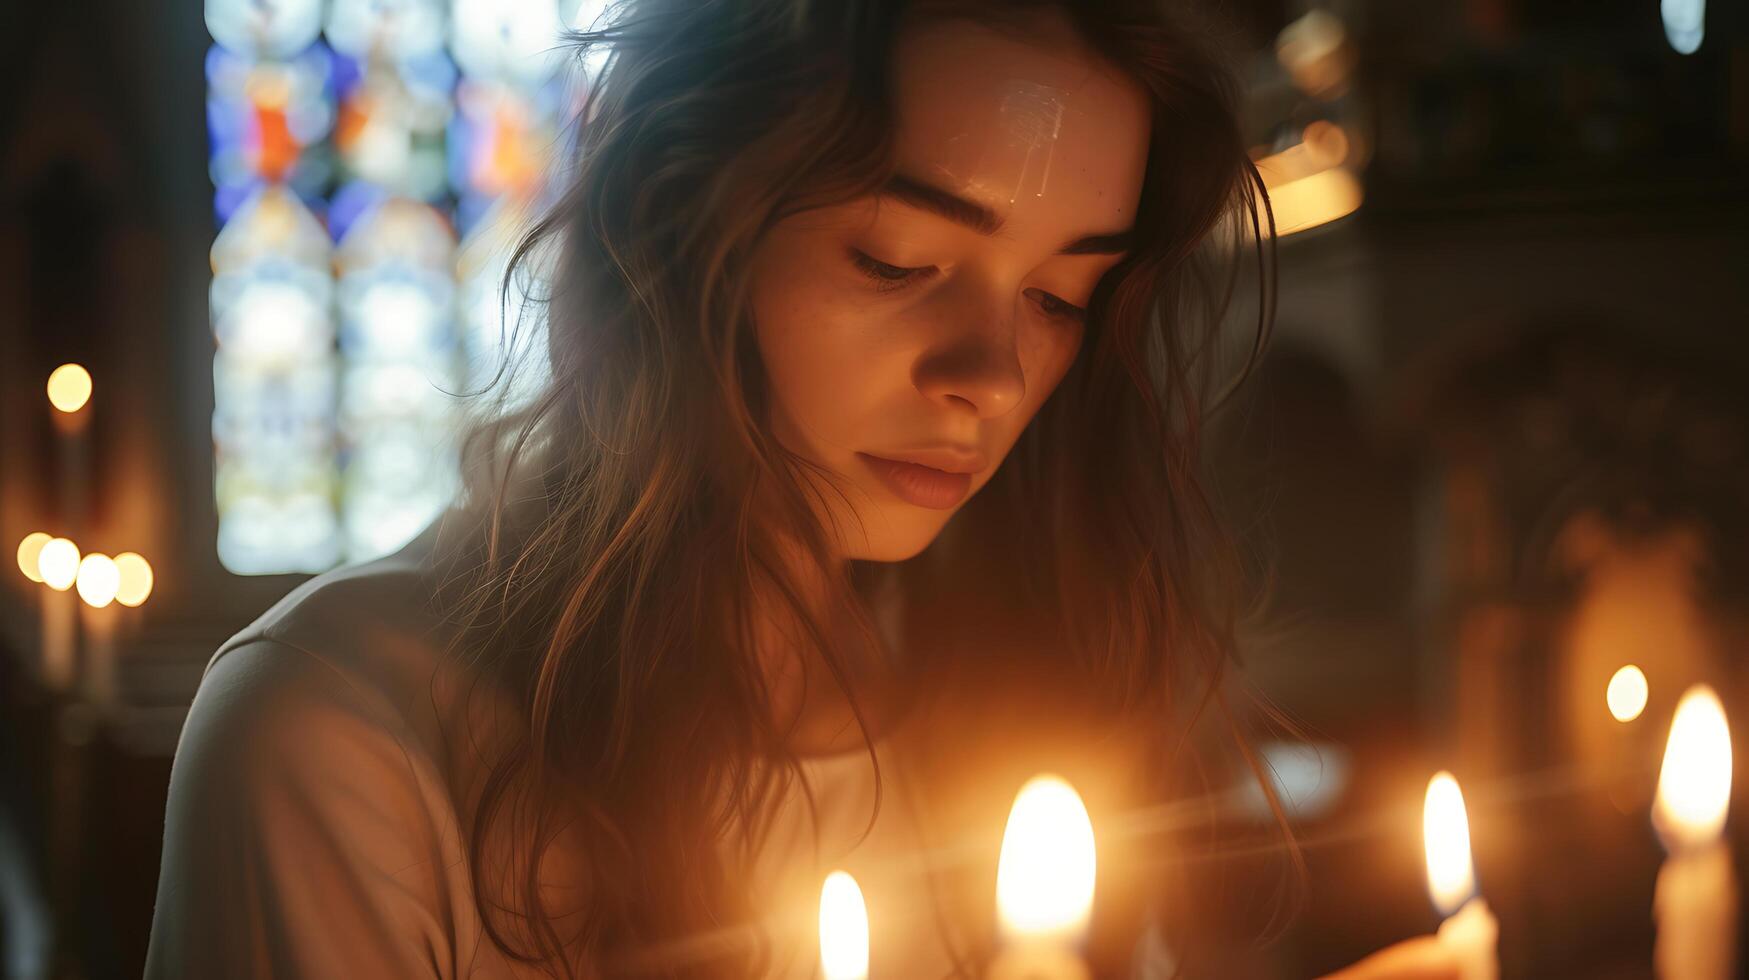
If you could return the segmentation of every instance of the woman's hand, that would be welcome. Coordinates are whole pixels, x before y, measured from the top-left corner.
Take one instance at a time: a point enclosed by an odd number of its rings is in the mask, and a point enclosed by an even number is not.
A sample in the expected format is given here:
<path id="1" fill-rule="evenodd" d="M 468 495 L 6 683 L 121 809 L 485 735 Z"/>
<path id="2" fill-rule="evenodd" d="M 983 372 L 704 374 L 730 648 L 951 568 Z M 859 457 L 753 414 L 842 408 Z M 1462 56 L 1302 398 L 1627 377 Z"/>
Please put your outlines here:
<path id="1" fill-rule="evenodd" d="M 1428 935 L 1401 942 L 1371 955 L 1349 967 L 1329 975 L 1321 980 L 1459 980 L 1458 964 L 1447 948 L 1442 945 L 1435 936 Z"/>

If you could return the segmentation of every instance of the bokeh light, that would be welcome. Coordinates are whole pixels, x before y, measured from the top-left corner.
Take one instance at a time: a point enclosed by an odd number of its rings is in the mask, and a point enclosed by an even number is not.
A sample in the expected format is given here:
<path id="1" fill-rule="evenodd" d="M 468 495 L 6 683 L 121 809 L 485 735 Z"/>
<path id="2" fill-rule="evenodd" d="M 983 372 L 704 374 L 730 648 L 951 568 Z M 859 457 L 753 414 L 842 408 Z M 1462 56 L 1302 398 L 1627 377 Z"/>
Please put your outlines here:
<path id="1" fill-rule="evenodd" d="M 124 606 L 136 607 L 142 604 L 151 593 L 154 583 L 154 573 L 147 560 L 135 552 L 125 552 L 115 556 L 114 560 L 118 573 L 118 584 L 115 600 Z"/>
<path id="2" fill-rule="evenodd" d="M 1647 678 L 1637 665 L 1629 664 L 1618 669 L 1612 677 L 1607 687 L 1606 698 L 1610 712 L 1617 721 L 1625 723 L 1637 719 L 1643 712 L 1647 704 L 1649 689 Z"/>
<path id="3" fill-rule="evenodd" d="M 93 553 L 85 556 L 79 563 L 76 578 L 77 591 L 85 602 L 95 608 L 105 607 L 115 599 L 119 582 L 119 572 L 113 559 L 101 553 Z"/>
<path id="4" fill-rule="evenodd" d="M 87 404 L 91 396 L 93 388 L 92 378 L 85 368 L 75 363 L 68 363 L 56 368 L 50 375 L 46 387 L 49 400 L 55 409 L 67 413 L 77 412 Z"/>
<path id="5" fill-rule="evenodd" d="M 76 579 L 80 562 L 79 548 L 70 540 L 65 538 L 53 538 L 43 544 L 38 554 L 37 565 L 39 580 L 57 591 L 64 591 L 73 586 Z"/>
<path id="6" fill-rule="evenodd" d="M 40 553 L 45 544 L 52 540 L 52 536 L 44 532 L 33 532 L 22 539 L 17 550 L 17 562 L 22 573 L 33 582 L 43 582 L 42 577 L 38 570 L 38 562 Z"/>

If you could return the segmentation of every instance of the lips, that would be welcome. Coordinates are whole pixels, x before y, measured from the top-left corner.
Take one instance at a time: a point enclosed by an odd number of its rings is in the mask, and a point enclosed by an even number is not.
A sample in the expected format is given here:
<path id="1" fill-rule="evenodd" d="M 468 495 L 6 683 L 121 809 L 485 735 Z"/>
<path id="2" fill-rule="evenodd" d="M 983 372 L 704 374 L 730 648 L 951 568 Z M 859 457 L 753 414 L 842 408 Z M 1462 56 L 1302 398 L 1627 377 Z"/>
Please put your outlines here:
<path id="1" fill-rule="evenodd" d="M 940 510 L 950 509 L 961 503 L 969 494 L 974 473 L 983 468 L 982 464 L 973 458 L 943 454 L 933 454 L 930 459 L 962 471 L 952 471 L 920 462 L 892 459 L 865 453 L 857 453 L 858 457 L 881 482 L 897 497 L 917 506 Z M 920 457 L 925 454 L 906 454 Z"/>

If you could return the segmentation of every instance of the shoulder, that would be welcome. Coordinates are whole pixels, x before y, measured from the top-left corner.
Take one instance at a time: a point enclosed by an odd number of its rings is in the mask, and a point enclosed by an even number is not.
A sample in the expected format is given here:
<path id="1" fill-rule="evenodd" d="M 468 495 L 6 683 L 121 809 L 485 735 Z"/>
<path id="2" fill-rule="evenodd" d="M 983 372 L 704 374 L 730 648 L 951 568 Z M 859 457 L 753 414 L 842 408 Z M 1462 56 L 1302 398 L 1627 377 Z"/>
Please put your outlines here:
<path id="1" fill-rule="evenodd" d="M 177 750 L 179 767 L 191 752 L 213 761 L 237 758 L 234 768 L 242 772 L 264 769 L 282 776 L 302 766 L 316 766 L 322 757 L 339 748 L 353 755 L 362 751 L 407 766 L 405 722 L 383 708 L 381 698 L 317 653 L 278 640 L 256 637 L 229 644 L 208 666 L 190 709 Z"/>
<path id="2" fill-rule="evenodd" d="M 263 718 L 281 718 L 302 713 L 348 714 L 377 731 L 396 734 L 410 750 L 441 751 L 442 729 L 437 702 L 439 683 L 453 673 L 451 642 L 456 635 L 438 598 L 439 563 L 432 557 L 437 523 L 403 549 L 378 560 L 333 570 L 304 582 L 218 648 L 207 664 L 194 709 L 203 715 L 230 718 L 229 703 L 242 701 Z"/>
<path id="3" fill-rule="evenodd" d="M 416 838 L 437 839 L 446 820 L 432 809 L 438 803 L 425 753 L 402 719 L 384 708 L 382 700 L 316 654 L 279 641 L 257 638 L 235 645 L 212 662 L 196 694 L 180 736 L 172 770 L 169 820 L 174 831 L 191 834 L 203 850 L 221 853 L 232 848 L 253 848 L 262 836 L 283 831 L 287 806 L 317 823 L 350 824 L 358 817 L 389 818 L 381 825 L 403 846 Z M 372 801 L 369 815 L 355 809 L 359 800 Z"/>
<path id="4" fill-rule="evenodd" d="M 440 637 L 443 620 L 434 585 L 437 575 L 432 549 L 435 524 L 399 551 L 369 562 L 343 566 L 315 576 L 296 587 L 217 649 L 214 662 L 226 656 L 233 647 L 262 637 L 308 651 L 322 651 L 338 670 L 357 668 L 365 655 L 384 645 L 403 647 Z"/>
<path id="5" fill-rule="evenodd" d="M 182 730 L 173 767 L 173 787 L 187 806 L 218 814 L 252 799 L 295 797 L 305 806 L 324 805 L 350 785 L 374 790 L 380 797 L 399 792 L 410 806 L 445 803 L 442 726 L 435 697 L 445 654 L 443 625 L 430 595 L 429 530 L 405 549 L 378 561 L 338 569 L 305 582 L 219 647 L 207 664 Z"/>
<path id="6" fill-rule="evenodd" d="M 352 680 L 314 654 L 275 640 L 255 639 L 234 646 L 211 664 L 192 702 L 173 761 L 167 817 L 166 864 L 185 846 L 189 862 L 205 864 L 279 847 L 319 827 L 330 827 L 344 839 L 358 840 L 367 831 L 399 851 L 421 838 L 431 840 L 438 825 L 427 780 L 410 752 L 403 722 L 382 711 Z"/>
<path id="7" fill-rule="evenodd" d="M 451 900 L 468 892 L 454 765 L 445 741 L 444 632 L 431 587 L 433 571 L 417 543 L 387 559 L 334 571 L 306 582 L 218 648 L 206 667 L 185 722 L 172 766 L 148 976 L 427 976 L 433 964 L 450 960 L 455 934 L 472 912 Z"/>
<path id="8" fill-rule="evenodd" d="M 159 883 L 146 973 L 152 977 L 423 975 L 448 956 L 454 925 L 444 894 L 445 869 L 454 865 L 450 813 L 415 759 L 396 719 L 382 714 L 348 677 L 313 654 L 274 640 L 254 639 L 235 645 L 211 665 L 194 699 L 172 766 Z"/>

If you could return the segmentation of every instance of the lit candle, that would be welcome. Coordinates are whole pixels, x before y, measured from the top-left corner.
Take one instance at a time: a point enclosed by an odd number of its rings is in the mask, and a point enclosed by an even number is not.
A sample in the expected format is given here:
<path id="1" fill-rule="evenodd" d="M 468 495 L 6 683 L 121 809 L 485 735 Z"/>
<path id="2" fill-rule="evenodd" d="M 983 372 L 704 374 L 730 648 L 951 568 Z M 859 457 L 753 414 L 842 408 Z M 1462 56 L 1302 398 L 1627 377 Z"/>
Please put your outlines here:
<path id="1" fill-rule="evenodd" d="M 54 411 L 52 417 L 57 434 L 60 477 L 58 495 L 62 508 L 62 519 L 71 527 L 74 534 L 84 534 L 88 512 L 89 449 L 86 434 L 91 415 L 90 404 L 93 392 L 93 379 L 84 367 L 74 362 L 59 366 L 51 373 L 45 386 L 47 397 Z"/>
<path id="2" fill-rule="evenodd" d="M 42 544 L 37 553 L 37 579 L 45 585 L 42 598 L 41 672 L 44 682 L 52 691 L 65 692 L 74 681 L 78 599 L 70 590 L 75 583 L 80 562 L 79 548 L 68 538 L 54 538 Z"/>
<path id="3" fill-rule="evenodd" d="M 1004 834 L 997 874 L 997 907 L 1005 944 L 987 973 L 988 980 L 1086 980 L 1091 974 L 1078 952 L 1090 919 L 1096 876 L 1096 849 L 1091 823 L 1081 797 L 1065 780 L 1053 775 L 1039 775 L 1028 782 L 1016 796 Z"/>
<path id="4" fill-rule="evenodd" d="M 825 880 L 821 891 L 819 913 L 820 952 L 823 980 L 866 980 L 870 955 L 869 930 L 866 907 L 862 893 L 855 879 L 845 871 L 833 871 Z"/>
<path id="5" fill-rule="evenodd" d="M 1459 965 L 1459 980 L 1495 980 L 1499 972 L 1496 951 L 1498 924 L 1484 900 L 1476 892 L 1467 814 L 1460 788 L 1451 773 L 1441 772 L 1430 780 L 1425 799 L 1423 829 L 1430 895 L 1443 916 L 1447 916 L 1437 931 L 1438 942 L 1449 950 Z"/>
<path id="6" fill-rule="evenodd" d="M 85 556 L 79 563 L 75 586 L 86 607 L 81 610 L 83 631 L 86 639 L 84 668 L 85 692 L 88 699 L 100 708 L 108 709 L 115 705 L 117 692 L 115 653 L 115 635 L 117 610 L 113 605 L 120 583 L 120 574 L 116 562 L 106 555 L 94 553 Z"/>
<path id="7" fill-rule="evenodd" d="M 1709 686 L 1697 685 L 1683 695 L 1672 723 L 1653 808 L 1653 822 L 1669 854 L 1658 875 L 1654 894 L 1654 917 L 1658 928 L 1653 960 L 1657 975 L 1664 980 L 1714 980 L 1734 976 L 1737 891 L 1729 849 L 1722 838 L 1732 781 L 1732 752 L 1727 721 L 1719 698 Z"/>
<path id="8" fill-rule="evenodd" d="M 1606 794 L 1620 813 L 1638 813 L 1647 806 L 1652 788 L 1644 776 L 1644 726 L 1635 724 L 1642 717 L 1649 698 L 1649 684 L 1647 676 L 1636 664 L 1625 664 L 1611 676 L 1604 694 L 1610 716 L 1616 721 L 1609 742 L 1609 782 Z"/>

